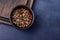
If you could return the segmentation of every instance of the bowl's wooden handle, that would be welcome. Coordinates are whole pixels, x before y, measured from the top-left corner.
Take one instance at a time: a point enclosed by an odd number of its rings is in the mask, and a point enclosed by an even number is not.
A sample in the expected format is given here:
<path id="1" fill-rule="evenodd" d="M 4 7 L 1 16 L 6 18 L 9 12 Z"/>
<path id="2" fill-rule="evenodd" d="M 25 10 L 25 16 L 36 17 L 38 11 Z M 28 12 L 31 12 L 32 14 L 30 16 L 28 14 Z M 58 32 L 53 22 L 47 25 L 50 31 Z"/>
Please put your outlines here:
<path id="1" fill-rule="evenodd" d="M 0 16 L 0 20 L 7 21 L 5 22 L 10 22 L 9 18 L 7 18 Z"/>
<path id="2" fill-rule="evenodd" d="M 32 8 L 34 0 L 31 0 L 30 4 L 30 8 Z"/>
<path id="3" fill-rule="evenodd" d="M 26 5 L 30 8 L 32 8 L 33 2 L 35 0 L 27 0 L 27 4 Z"/>

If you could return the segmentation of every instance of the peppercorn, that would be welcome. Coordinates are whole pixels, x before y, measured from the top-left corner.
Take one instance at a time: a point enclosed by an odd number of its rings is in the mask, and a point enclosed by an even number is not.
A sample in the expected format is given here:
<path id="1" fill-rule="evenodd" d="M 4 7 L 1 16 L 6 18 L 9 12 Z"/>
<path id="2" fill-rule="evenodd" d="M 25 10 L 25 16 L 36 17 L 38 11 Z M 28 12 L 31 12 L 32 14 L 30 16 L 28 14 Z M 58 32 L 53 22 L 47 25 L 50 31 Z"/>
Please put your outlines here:
<path id="1" fill-rule="evenodd" d="M 13 16 L 12 15 L 13 21 L 13 23 L 19 27 L 22 28 L 28 27 L 30 24 L 32 20 L 32 15 L 29 11 L 29 10 L 22 8 L 15 10 Z"/>

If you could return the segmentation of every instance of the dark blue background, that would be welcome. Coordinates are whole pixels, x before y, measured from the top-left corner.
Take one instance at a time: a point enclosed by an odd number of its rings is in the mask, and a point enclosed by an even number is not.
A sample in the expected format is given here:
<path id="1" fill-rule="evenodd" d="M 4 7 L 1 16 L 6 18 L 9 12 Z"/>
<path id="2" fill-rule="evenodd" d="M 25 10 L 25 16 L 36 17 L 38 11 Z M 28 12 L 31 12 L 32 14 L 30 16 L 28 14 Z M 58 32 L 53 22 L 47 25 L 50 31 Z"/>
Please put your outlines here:
<path id="1" fill-rule="evenodd" d="M 0 24 L 0 40 L 60 40 L 60 0 L 35 0 L 33 6 L 33 8 L 32 8 L 35 14 L 35 21 L 33 25 L 32 24 L 31 28 L 27 29 L 29 30 L 25 30 L 23 31 L 18 29 L 12 26 L 4 25 L 5 24 Z"/>

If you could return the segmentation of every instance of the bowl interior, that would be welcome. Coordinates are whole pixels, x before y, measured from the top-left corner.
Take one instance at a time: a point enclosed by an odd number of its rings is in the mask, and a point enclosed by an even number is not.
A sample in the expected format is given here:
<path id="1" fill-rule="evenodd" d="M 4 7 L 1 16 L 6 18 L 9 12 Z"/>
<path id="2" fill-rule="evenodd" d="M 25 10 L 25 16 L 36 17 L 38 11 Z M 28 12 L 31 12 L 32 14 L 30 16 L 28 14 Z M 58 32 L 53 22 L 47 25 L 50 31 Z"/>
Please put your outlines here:
<path id="1" fill-rule="evenodd" d="M 32 23 L 31 21 L 30 26 L 29 24 L 27 28 L 23 28 L 25 29 L 29 28 L 32 24 L 34 20 L 34 14 L 32 10 L 26 6 L 25 5 L 21 5 L 16 7 L 15 7 L 12 11 L 10 15 L 10 19 L 12 24 L 17 27 L 19 28 L 15 23 L 14 24 L 12 20 L 14 19 L 12 17 L 14 13 L 12 13 L 16 10 L 21 8 L 29 10 L 30 14 L 31 12 L 32 18 Z M 19 29 L 24 29 L 22 28 L 21 28 Z"/>

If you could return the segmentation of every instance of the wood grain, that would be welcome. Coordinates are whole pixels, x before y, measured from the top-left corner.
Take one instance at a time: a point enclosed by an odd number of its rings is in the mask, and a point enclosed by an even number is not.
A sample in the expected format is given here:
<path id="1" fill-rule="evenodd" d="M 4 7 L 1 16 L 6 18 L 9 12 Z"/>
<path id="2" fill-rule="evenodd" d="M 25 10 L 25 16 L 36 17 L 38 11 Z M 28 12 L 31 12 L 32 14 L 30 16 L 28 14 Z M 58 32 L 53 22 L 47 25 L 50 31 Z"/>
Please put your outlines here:
<path id="1" fill-rule="evenodd" d="M 2 11 L 1 14 L 2 12 L 1 16 L 8 18 L 9 18 L 11 12 L 13 8 L 17 6 L 18 5 L 26 5 L 26 2 L 28 1 L 24 0 L 6 0 L 6 2 L 4 3 L 2 3 L 2 5 L 5 4 L 3 8 L 2 7 Z M 3 2 L 4 2 L 4 1 L 3 0 Z"/>

